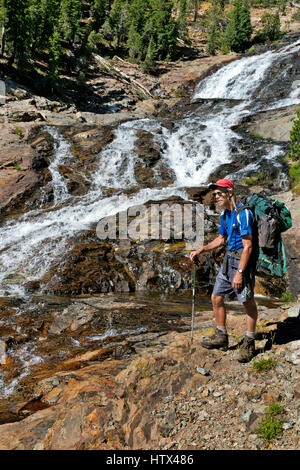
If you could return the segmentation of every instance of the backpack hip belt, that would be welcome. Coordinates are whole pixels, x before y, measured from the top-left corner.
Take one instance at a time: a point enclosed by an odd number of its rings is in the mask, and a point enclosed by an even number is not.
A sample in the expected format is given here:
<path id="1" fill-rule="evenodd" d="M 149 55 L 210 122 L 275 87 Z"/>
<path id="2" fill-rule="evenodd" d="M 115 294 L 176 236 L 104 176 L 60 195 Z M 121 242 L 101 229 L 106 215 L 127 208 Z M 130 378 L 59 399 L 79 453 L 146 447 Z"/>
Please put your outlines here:
<path id="1" fill-rule="evenodd" d="M 243 247 L 242 247 L 237 250 L 232 251 L 228 250 L 226 251 L 222 267 L 222 272 L 225 276 L 227 274 L 228 268 L 228 263 L 230 258 L 240 260 L 243 249 Z"/>

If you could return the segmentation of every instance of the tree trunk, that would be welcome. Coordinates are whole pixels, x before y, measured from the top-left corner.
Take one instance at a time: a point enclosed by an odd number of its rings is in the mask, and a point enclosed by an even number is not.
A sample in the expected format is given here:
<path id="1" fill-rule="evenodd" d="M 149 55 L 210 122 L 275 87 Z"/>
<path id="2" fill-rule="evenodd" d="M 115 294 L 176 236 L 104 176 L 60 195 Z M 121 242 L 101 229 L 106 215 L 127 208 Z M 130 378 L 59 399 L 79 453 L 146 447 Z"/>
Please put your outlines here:
<path id="1" fill-rule="evenodd" d="M 133 79 L 122 71 L 116 67 L 111 64 L 100 56 L 95 54 L 94 56 L 97 61 L 106 68 L 107 72 L 114 76 L 115 77 L 119 80 L 126 83 L 130 83 L 133 87 L 134 88 L 142 92 L 152 98 L 154 98 L 153 97 L 150 91 L 145 87 L 137 81 Z"/>
<path id="2" fill-rule="evenodd" d="M 5 50 L 5 28 L 6 27 L 2 26 L 1 39 L 1 50 L 0 55 L 3 56 L 4 56 Z"/>
<path id="3" fill-rule="evenodd" d="M 198 16 L 199 0 L 193 0 L 195 1 L 194 6 L 194 22 L 196 22 L 198 17 Z"/>
<path id="4" fill-rule="evenodd" d="M 15 40 L 14 39 L 13 52 L 11 56 L 8 61 L 8 66 L 10 67 L 14 64 L 16 56 L 17 48 L 17 41 Z"/>

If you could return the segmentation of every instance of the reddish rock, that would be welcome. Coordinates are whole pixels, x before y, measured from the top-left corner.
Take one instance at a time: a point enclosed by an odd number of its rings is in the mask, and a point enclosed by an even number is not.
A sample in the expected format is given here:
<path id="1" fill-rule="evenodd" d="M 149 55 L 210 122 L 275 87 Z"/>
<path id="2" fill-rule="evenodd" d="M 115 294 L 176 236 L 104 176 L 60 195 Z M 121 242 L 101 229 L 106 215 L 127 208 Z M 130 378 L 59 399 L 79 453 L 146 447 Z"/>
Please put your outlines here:
<path id="1" fill-rule="evenodd" d="M 6 212 L 16 208 L 21 208 L 24 202 L 33 194 L 35 190 L 45 182 L 48 176 L 46 168 L 48 164 L 46 157 L 52 149 L 48 145 L 47 150 L 42 146 L 38 146 L 36 141 L 33 140 L 32 135 L 38 136 L 42 131 L 40 126 L 29 124 L 19 129 L 18 134 L 10 125 L 3 125 L 1 129 L 0 146 L 0 211 Z M 43 142 L 48 142 L 45 135 L 40 135 L 40 145 Z"/>

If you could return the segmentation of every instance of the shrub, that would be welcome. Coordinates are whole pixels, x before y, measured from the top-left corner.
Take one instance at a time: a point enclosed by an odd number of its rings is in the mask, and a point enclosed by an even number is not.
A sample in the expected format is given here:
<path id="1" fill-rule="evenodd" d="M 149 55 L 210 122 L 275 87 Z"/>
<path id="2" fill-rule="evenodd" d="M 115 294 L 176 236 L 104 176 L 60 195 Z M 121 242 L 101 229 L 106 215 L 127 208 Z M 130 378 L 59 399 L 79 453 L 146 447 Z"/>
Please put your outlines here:
<path id="1" fill-rule="evenodd" d="M 295 164 L 290 167 L 289 172 L 289 173 L 292 183 L 293 186 L 298 184 L 299 182 L 300 184 L 300 160 L 298 160 Z"/>
<path id="2" fill-rule="evenodd" d="M 268 358 L 268 359 L 263 358 L 253 363 L 253 368 L 258 372 L 264 372 L 276 366 L 277 362 L 277 361 L 272 358 Z"/>
<path id="3" fill-rule="evenodd" d="M 294 301 L 294 297 L 292 293 L 288 291 L 286 291 L 282 293 L 282 295 L 281 300 L 285 303 L 289 303 Z"/>
<path id="4" fill-rule="evenodd" d="M 291 144 L 290 146 L 290 150 L 291 150 L 287 157 L 291 158 L 294 161 L 300 160 L 300 105 L 297 110 L 297 119 L 294 120 L 292 130 L 291 128 L 290 137 Z"/>
<path id="5" fill-rule="evenodd" d="M 273 402 L 266 410 L 264 418 L 261 420 L 258 426 L 255 430 L 256 434 L 260 437 L 264 439 L 267 444 L 272 440 L 282 434 L 283 429 L 283 425 L 281 421 L 277 416 L 283 413 L 284 409 L 282 405 L 277 402 Z"/>

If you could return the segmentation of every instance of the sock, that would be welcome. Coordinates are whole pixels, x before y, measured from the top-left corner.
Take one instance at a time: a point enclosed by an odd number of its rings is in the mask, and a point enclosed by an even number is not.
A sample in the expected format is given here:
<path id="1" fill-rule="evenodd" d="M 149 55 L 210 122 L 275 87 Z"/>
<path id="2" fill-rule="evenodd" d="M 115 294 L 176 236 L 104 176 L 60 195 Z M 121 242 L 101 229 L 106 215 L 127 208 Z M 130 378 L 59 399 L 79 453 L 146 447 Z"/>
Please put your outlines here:
<path id="1" fill-rule="evenodd" d="M 247 337 L 251 339 L 255 339 L 255 332 L 248 332 L 247 330 L 246 335 Z"/>
<path id="2" fill-rule="evenodd" d="M 221 333 L 226 334 L 227 334 L 227 330 L 226 326 L 217 326 L 217 328 Z"/>

